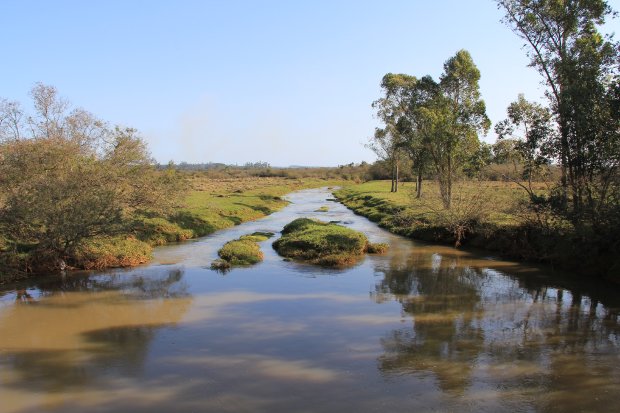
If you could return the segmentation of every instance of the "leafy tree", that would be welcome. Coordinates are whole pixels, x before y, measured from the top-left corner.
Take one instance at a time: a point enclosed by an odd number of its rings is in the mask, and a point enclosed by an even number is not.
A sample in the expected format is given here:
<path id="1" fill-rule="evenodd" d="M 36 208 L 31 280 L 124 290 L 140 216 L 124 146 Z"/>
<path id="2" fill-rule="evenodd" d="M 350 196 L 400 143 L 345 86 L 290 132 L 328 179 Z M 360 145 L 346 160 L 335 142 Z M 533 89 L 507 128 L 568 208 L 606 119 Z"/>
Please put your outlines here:
<path id="1" fill-rule="evenodd" d="M 381 84 L 384 93 L 383 97 L 373 102 L 372 107 L 377 110 L 377 116 L 385 124 L 384 128 L 377 128 L 373 137 L 368 146 L 382 159 L 387 160 L 390 164 L 392 171 L 392 177 L 391 192 L 397 192 L 399 181 L 399 170 L 401 159 L 403 155 L 403 128 L 399 127 L 399 123 L 406 114 L 409 104 L 411 90 L 417 81 L 415 77 L 404 74 L 396 74 L 388 73 L 383 78 Z"/>
<path id="2" fill-rule="evenodd" d="M 116 234 L 123 230 L 127 217 L 138 212 L 162 212 L 170 207 L 181 188 L 173 170 L 157 171 L 154 167 L 144 142 L 133 129 L 111 128 L 87 112 L 79 109 L 68 112 L 68 104 L 57 96 L 56 88 L 37 84 L 32 93 L 36 113 L 27 117 L 15 103 L 4 107 L 0 119 L 25 119 L 25 122 L 12 122 L 4 129 L 0 146 L 0 232 L 15 250 L 27 247 L 34 250 L 37 261 L 33 264 L 51 267 L 70 258 L 79 243 L 90 237 Z"/>
<path id="3" fill-rule="evenodd" d="M 561 184 L 563 209 L 568 212 L 575 225 L 580 226 L 585 221 L 597 221 L 606 214 L 609 204 L 615 202 L 614 188 L 620 162 L 620 137 L 619 133 L 620 113 L 617 109 L 617 93 L 619 81 L 619 46 L 609 37 L 605 37 L 596 29 L 613 13 L 607 2 L 603 0 L 497 0 L 498 6 L 505 11 L 504 21 L 526 44 L 531 63 L 541 74 L 548 88 L 547 94 L 558 131 L 550 147 L 552 156 L 559 162 L 562 172 Z M 568 208 L 568 201 L 572 202 L 572 208 Z"/>
<path id="4" fill-rule="evenodd" d="M 436 89 L 438 93 L 422 109 L 420 113 L 429 132 L 427 142 L 427 147 L 436 170 L 442 199 L 445 208 L 450 209 L 452 197 L 452 184 L 457 175 L 461 172 L 464 165 L 471 156 L 479 150 L 480 144 L 478 137 L 479 132 L 487 133 L 491 123 L 486 115 L 485 102 L 480 98 L 479 85 L 480 73 L 473 61 L 470 54 L 465 50 L 461 50 L 444 63 L 444 72 Z"/>
<path id="5" fill-rule="evenodd" d="M 403 117 L 399 121 L 397 125 L 402 137 L 401 146 L 413 163 L 413 169 L 416 176 L 416 198 L 421 198 L 422 194 L 422 178 L 431 168 L 433 160 L 429 151 L 430 142 L 435 138 L 435 130 L 433 127 L 433 123 L 428 116 L 434 100 L 439 94 L 438 85 L 429 75 L 410 83 L 408 97 L 409 99 L 407 109 Z"/>
<path id="6" fill-rule="evenodd" d="M 549 164 L 553 151 L 553 146 L 556 135 L 556 130 L 553 125 L 552 115 L 548 109 L 536 103 L 528 102 L 521 93 L 516 101 L 510 104 L 507 110 L 508 118 L 498 123 L 494 128 L 498 136 L 498 142 L 507 142 L 503 146 L 504 152 L 501 156 L 514 162 L 516 168 L 517 162 L 522 168 L 522 172 L 518 179 L 512 179 L 525 189 L 533 200 L 536 197 L 532 188 L 532 181 L 539 173 L 542 166 Z M 521 180 L 527 181 L 527 187 L 521 184 Z M 498 144 L 498 148 L 503 147 Z"/>
<path id="7" fill-rule="evenodd" d="M 477 168 L 484 157 L 478 138 L 478 132 L 486 132 L 490 124 L 485 112 L 485 104 L 480 98 L 478 82 L 480 74 L 469 53 L 463 49 L 444 64 L 444 73 L 437 83 L 429 75 L 419 79 L 411 75 L 387 73 L 381 82 L 386 95 L 372 104 L 377 109 L 379 118 L 383 120 L 385 128 L 376 130 L 375 145 L 394 158 L 403 151 L 409 155 L 418 176 L 418 198 L 421 194 L 421 177 L 431 164 L 438 178 L 442 200 L 445 208 L 450 209 L 452 196 L 452 183 L 468 162 L 472 170 Z"/>

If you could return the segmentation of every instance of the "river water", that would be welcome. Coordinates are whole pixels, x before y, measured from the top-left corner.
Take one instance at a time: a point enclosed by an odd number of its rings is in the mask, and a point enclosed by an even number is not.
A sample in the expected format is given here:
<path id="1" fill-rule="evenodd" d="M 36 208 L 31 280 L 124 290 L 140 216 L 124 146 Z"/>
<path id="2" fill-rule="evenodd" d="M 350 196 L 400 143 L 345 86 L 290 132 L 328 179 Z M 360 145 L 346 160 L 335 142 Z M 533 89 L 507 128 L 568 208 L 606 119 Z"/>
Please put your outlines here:
<path id="1" fill-rule="evenodd" d="M 546 269 L 504 261 L 470 251 L 417 243 L 391 234 L 329 199 L 332 195 L 325 189 L 291 193 L 289 206 L 273 215 L 193 241 L 157 249 L 153 264 L 129 270 L 67 274 L 31 280 L 13 289 L 0 290 L 0 413 L 49 412 L 465 412 L 592 412 L 617 411 L 620 388 L 620 290 L 612 285 L 591 281 L 587 283 Z M 251 268 L 238 268 L 224 274 L 207 269 L 224 242 L 258 230 L 278 232 L 285 224 L 300 216 L 340 221 L 367 234 L 372 242 L 388 242 L 392 248 L 386 255 L 370 256 L 352 269 L 329 270 L 282 260 L 271 248 L 271 240 L 261 243 L 266 261 Z M 313 212 L 324 204 L 330 207 L 329 212 Z"/>

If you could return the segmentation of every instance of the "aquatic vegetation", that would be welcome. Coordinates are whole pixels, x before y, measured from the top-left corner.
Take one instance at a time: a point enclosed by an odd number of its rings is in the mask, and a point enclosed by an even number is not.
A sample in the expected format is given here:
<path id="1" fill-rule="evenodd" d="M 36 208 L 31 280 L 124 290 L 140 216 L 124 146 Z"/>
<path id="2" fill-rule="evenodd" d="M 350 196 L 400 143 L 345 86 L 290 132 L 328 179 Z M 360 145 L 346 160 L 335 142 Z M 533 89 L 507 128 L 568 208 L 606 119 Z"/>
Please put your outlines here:
<path id="1" fill-rule="evenodd" d="M 384 251 L 388 248 L 383 244 L 372 245 L 364 234 L 354 230 L 334 223 L 330 223 L 304 218 L 298 218 L 285 226 L 282 231 L 282 237 L 274 242 L 273 247 L 282 256 L 324 266 L 345 266 L 353 264 L 361 259 L 366 252 L 373 251 Z"/>
<path id="2" fill-rule="evenodd" d="M 265 241 L 270 238 L 274 236 L 274 233 L 270 232 L 263 232 L 259 231 L 251 234 L 240 237 L 240 240 L 247 240 L 255 242 L 260 242 Z"/>
<path id="3" fill-rule="evenodd" d="M 258 243 L 271 238 L 274 234 L 270 232 L 254 232 L 254 233 L 243 236 L 235 240 L 227 242 L 218 252 L 220 259 L 214 261 L 211 265 L 211 269 L 221 270 L 225 270 L 235 266 L 245 266 L 257 264 L 263 260 L 263 254 Z"/>

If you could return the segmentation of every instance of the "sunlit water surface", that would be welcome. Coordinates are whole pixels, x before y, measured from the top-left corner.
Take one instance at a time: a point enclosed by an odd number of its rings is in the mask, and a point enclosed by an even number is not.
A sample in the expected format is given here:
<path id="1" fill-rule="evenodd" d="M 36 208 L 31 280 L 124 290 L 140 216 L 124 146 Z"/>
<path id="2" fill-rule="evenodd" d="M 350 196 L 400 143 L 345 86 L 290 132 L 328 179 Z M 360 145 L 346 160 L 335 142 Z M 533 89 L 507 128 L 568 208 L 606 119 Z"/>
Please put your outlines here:
<path id="1" fill-rule="evenodd" d="M 268 217 L 191 242 L 157 249 L 154 264 L 127 271 L 69 274 L 38 279 L 0 293 L 0 413 L 51 412 L 397 412 L 430 411 L 478 412 L 617 411 L 620 388 L 619 288 L 590 280 L 587 286 L 567 276 L 448 247 L 422 244 L 394 236 L 336 203 L 327 201 L 332 195 L 326 189 L 302 191 L 289 195 L 290 206 Z M 261 243 L 266 259 L 259 265 L 222 274 L 207 268 L 224 242 L 257 230 L 277 231 L 299 215 L 339 221 L 366 233 L 373 242 L 388 242 L 392 247 L 387 255 L 369 256 L 353 269 L 327 270 L 282 260 L 271 248 L 271 240 Z M 327 213 L 313 212 L 325 204 L 331 208 Z"/>

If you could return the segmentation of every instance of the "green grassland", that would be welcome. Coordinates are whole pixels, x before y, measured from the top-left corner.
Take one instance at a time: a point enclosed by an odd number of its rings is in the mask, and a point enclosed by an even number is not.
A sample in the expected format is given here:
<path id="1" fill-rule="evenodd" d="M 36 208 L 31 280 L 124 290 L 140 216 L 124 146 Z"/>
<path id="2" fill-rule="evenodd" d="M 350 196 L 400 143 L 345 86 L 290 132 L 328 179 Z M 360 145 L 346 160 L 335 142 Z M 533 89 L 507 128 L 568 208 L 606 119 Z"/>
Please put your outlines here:
<path id="1" fill-rule="evenodd" d="M 450 211 L 443 209 L 438 186 L 435 182 L 425 182 L 421 199 L 415 198 L 415 184 L 409 183 L 401 185 L 398 192 L 390 192 L 390 181 L 372 181 L 361 184 L 347 186 L 335 192 L 335 196 L 344 204 L 358 214 L 366 217 L 394 233 L 426 241 L 459 244 L 463 243 L 517 255 L 524 255 L 524 251 L 518 240 L 510 239 L 521 236 L 518 229 L 523 226 L 522 207 L 527 198 L 525 191 L 516 184 L 508 182 L 484 181 L 468 181 L 457 184 L 453 189 L 453 202 Z M 537 191 L 545 191 L 542 184 L 537 187 Z"/>
<path id="2" fill-rule="evenodd" d="M 335 193 L 340 201 L 344 201 L 347 206 L 360 214 L 368 217 L 375 222 L 393 218 L 394 213 L 416 217 L 419 221 L 430 224 L 437 221 L 439 211 L 443 209 L 437 183 L 433 181 L 423 182 L 423 193 L 420 199 L 415 199 L 415 183 L 406 182 L 401 184 L 398 192 L 390 192 L 390 181 L 371 181 L 355 185 L 348 185 Z M 519 221 L 515 214 L 522 202 L 528 201 L 526 192 L 515 183 L 496 181 L 468 181 L 456 185 L 453 191 L 453 208 L 459 208 L 464 203 L 470 203 L 473 198 L 479 199 L 489 222 L 499 225 L 518 225 Z M 545 191 L 547 187 L 543 184 L 536 184 L 535 188 L 539 191 Z"/>

